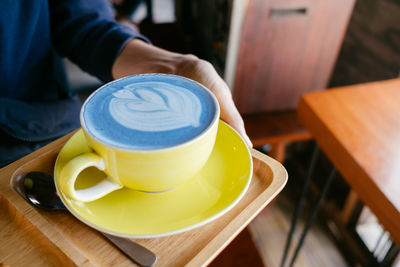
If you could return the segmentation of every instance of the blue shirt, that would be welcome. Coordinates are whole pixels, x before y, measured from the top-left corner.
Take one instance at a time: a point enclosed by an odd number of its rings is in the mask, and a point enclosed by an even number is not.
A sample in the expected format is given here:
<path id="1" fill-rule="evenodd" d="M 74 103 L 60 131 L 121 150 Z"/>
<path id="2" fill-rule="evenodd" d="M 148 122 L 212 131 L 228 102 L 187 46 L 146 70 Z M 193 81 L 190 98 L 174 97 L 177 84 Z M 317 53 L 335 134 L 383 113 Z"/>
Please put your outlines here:
<path id="1" fill-rule="evenodd" d="M 111 7 L 107 0 L 2 0 L 0 11 L 0 166 L 22 156 L 16 151 L 16 155 L 9 155 L 13 148 L 8 140 L 9 137 L 22 143 L 42 143 L 63 135 L 79 127 L 79 117 L 80 101 L 70 92 L 60 57 L 67 57 L 77 64 L 84 70 L 98 77 L 105 82 L 112 80 L 111 69 L 114 61 L 127 41 L 132 38 L 140 38 L 147 40 L 128 27 L 115 23 Z"/>

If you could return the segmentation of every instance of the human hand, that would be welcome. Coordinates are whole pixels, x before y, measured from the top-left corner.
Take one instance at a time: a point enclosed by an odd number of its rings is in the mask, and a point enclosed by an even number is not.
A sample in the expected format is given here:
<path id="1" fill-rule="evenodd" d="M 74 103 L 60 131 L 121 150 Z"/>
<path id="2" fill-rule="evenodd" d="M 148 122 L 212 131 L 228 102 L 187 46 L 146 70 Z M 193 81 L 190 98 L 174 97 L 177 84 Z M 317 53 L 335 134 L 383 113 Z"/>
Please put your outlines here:
<path id="1" fill-rule="evenodd" d="M 246 133 L 243 120 L 234 103 L 230 89 L 222 78 L 218 74 L 213 66 L 208 62 L 191 55 L 185 55 L 187 57 L 177 70 L 176 74 L 192 79 L 202 84 L 214 93 L 220 105 L 221 113 L 221 119 L 233 127 L 244 139 L 248 146 L 252 147 L 252 143 Z"/>
<path id="2" fill-rule="evenodd" d="M 246 133 L 243 120 L 238 111 L 233 101 L 231 92 L 226 84 L 209 62 L 199 59 L 195 56 L 191 55 L 184 55 L 164 50 L 146 43 L 140 40 L 133 39 L 125 46 L 121 53 L 115 61 L 112 70 L 113 77 L 117 79 L 128 75 L 144 73 L 168 73 L 183 76 L 194 80 L 202 84 L 214 93 L 220 105 L 221 115 L 221 119 L 230 125 L 241 135 L 248 146 L 252 148 L 252 144 Z"/>

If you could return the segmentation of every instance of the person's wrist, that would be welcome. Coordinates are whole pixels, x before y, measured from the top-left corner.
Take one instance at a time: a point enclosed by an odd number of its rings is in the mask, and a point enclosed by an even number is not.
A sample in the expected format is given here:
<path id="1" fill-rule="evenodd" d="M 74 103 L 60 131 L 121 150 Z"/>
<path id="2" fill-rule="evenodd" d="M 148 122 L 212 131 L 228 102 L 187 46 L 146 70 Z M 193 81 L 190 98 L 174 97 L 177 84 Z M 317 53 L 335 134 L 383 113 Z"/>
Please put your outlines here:
<path id="1" fill-rule="evenodd" d="M 195 65 L 198 58 L 192 55 L 184 55 L 168 51 L 146 43 L 139 39 L 132 39 L 125 45 L 120 54 L 116 59 L 112 67 L 112 75 L 114 79 L 117 79 L 129 75 L 144 73 L 164 73 L 180 75 L 185 71 L 189 71 Z"/>
<path id="2" fill-rule="evenodd" d="M 165 72 L 169 72 L 168 66 L 164 64 L 160 64 L 160 60 L 158 58 L 158 48 L 152 46 L 139 39 L 130 39 L 125 45 L 122 49 L 119 55 L 115 60 L 111 70 L 113 78 L 116 79 L 131 75 L 144 73 Z"/>

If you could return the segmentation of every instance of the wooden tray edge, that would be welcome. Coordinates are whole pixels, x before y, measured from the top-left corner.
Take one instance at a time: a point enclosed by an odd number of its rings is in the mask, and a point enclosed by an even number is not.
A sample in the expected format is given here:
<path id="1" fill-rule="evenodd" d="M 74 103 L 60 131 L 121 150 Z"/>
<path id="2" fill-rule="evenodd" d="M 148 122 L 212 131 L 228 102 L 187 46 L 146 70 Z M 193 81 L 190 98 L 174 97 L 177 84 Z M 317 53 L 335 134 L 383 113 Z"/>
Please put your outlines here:
<path id="1" fill-rule="evenodd" d="M 267 187 L 265 191 L 261 194 L 249 205 L 233 220 L 210 242 L 189 262 L 185 266 L 206 266 L 241 232 L 280 192 L 286 184 L 288 179 L 288 175 L 286 170 L 281 163 L 266 155 L 254 149 L 251 149 L 251 153 L 254 161 L 258 161 L 262 164 L 254 164 L 253 167 L 254 170 L 253 175 L 257 174 L 261 165 L 265 165 L 269 166 L 273 176 L 271 184 Z M 220 250 L 214 251 L 214 247 L 220 247 Z M 232 229 L 237 229 L 232 232 Z M 250 216 L 247 214 L 253 214 Z"/>
<path id="2" fill-rule="evenodd" d="M 10 204 L 19 212 L 35 227 L 47 238 L 48 242 L 50 242 L 62 251 L 78 266 L 95 266 L 84 255 L 71 244 L 67 240 L 61 232 L 43 217 L 40 213 L 40 211 L 32 207 L 19 193 L 15 191 L 12 184 L 11 185 L 13 175 L 17 172 L 19 168 L 28 162 L 34 159 L 55 151 L 59 146 L 61 150 L 61 146 L 68 140 L 73 133 L 68 134 L 24 157 L 0 169 L 0 194 L 8 200 Z"/>

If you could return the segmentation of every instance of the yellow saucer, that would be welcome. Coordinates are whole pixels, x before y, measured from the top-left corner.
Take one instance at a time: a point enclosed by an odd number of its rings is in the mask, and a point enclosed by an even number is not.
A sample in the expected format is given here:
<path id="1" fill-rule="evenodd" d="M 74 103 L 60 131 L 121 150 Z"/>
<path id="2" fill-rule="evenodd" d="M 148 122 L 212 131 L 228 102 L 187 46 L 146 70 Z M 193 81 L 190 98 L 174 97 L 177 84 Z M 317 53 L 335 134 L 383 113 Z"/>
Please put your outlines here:
<path id="1" fill-rule="evenodd" d="M 229 126 L 221 121 L 219 127 L 214 149 L 208 161 L 201 171 L 186 183 L 172 190 L 161 193 L 145 193 L 125 188 L 115 191 L 104 197 L 95 201 L 85 203 L 69 199 L 59 190 L 59 173 L 64 164 L 74 156 L 91 150 L 86 143 L 82 129 L 75 133 L 64 146 L 57 157 L 54 174 L 56 187 L 61 200 L 72 214 L 86 224 L 98 230 L 123 237 L 140 238 L 147 238 L 165 236 L 189 230 L 201 226 L 219 217 L 229 210 L 243 197 L 249 186 L 252 175 L 252 159 L 249 150 L 239 135 Z M 76 186 L 82 188 L 86 187 L 104 178 L 104 174 L 95 168 L 89 168 L 79 175 Z"/>

